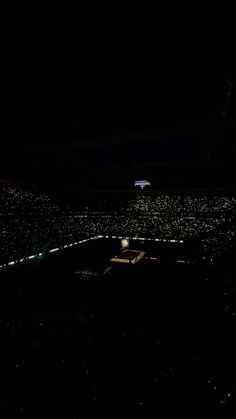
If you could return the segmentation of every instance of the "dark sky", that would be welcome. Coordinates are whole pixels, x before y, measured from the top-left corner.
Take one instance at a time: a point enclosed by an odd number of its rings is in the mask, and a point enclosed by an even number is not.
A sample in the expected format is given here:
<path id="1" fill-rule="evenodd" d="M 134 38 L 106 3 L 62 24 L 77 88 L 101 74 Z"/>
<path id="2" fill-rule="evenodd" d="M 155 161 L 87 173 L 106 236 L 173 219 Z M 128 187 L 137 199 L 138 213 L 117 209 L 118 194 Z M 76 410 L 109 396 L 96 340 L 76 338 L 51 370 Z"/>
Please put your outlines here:
<path id="1" fill-rule="evenodd" d="M 2 167 L 12 165 L 11 172 L 19 170 L 19 158 L 12 159 L 12 154 L 23 156 L 36 147 L 49 148 L 58 144 L 79 143 L 81 138 L 98 137 L 148 130 L 172 129 L 179 126 L 204 124 L 211 125 L 221 116 L 227 89 L 227 79 L 234 76 L 234 40 L 235 28 L 234 15 L 230 8 L 204 6 L 200 7 L 160 7 L 153 1 L 153 7 L 123 8 L 120 3 L 111 8 L 91 7 L 65 9 L 57 7 L 52 10 L 40 8 L 6 10 L 1 13 L 1 156 Z M 177 146 L 173 142 L 172 134 L 169 148 L 170 161 L 175 154 L 178 161 Z M 190 151 L 190 155 L 197 148 L 195 143 Z M 165 144 L 163 156 L 167 155 Z M 142 160 L 142 152 L 137 159 Z"/>

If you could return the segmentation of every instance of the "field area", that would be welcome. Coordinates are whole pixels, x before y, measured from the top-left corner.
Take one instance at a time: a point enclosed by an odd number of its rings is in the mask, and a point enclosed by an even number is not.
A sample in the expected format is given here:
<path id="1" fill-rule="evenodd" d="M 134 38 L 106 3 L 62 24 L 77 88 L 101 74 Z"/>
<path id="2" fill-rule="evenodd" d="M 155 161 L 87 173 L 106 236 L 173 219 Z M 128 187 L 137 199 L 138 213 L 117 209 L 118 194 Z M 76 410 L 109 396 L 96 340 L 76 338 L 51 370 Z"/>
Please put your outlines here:
<path id="1" fill-rule="evenodd" d="M 197 417 L 204 412 L 221 412 L 226 417 L 231 414 L 235 388 L 235 345 L 233 337 L 235 325 L 235 315 L 232 302 L 235 294 L 235 284 L 231 272 L 199 263 L 191 264 L 178 264 L 175 259 L 189 257 L 196 251 L 197 243 L 191 247 L 172 243 L 166 244 L 130 241 L 130 247 L 145 251 L 145 256 L 150 256 L 154 259 L 141 259 L 137 264 L 109 263 L 110 258 L 120 251 L 120 240 L 102 239 L 89 242 L 48 255 L 40 262 L 4 272 L 1 277 L 1 313 L 0 320 L 1 345 L 0 359 L 2 394 L 0 409 L 2 417 L 14 417 L 24 411 L 24 417 L 36 417 L 63 412 L 64 417 L 97 417 L 102 414 L 115 418 L 125 411 L 140 417 L 151 417 L 153 412 L 165 417 L 169 413 L 177 417 Z"/>

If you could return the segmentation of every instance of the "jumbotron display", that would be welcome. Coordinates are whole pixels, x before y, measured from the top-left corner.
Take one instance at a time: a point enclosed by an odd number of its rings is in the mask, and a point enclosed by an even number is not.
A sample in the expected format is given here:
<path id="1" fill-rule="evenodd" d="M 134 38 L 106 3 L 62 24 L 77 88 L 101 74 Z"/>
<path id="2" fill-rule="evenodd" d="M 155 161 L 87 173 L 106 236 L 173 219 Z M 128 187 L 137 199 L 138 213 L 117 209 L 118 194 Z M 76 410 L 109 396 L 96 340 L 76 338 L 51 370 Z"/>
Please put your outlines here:
<path id="1" fill-rule="evenodd" d="M 148 186 L 150 186 L 150 182 L 146 180 L 136 180 L 134 184 L 135 187 L 141 187 L 139 188 L 143 189 Z"/>

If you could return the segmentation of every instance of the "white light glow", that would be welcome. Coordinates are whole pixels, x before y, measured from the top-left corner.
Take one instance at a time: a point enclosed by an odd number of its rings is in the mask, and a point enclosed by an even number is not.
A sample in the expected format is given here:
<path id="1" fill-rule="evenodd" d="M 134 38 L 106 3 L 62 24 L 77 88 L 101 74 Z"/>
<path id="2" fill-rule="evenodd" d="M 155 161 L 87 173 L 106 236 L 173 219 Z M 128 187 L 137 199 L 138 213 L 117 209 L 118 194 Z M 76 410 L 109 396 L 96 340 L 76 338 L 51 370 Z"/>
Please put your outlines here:
<path id="1" fill-rule="evenodd" d="M 125 239 L 122 239 L 121 242 L 121 246 L 122 248 L 126 248 L 129 247 L 129 240 Z"/>
<path id="2" fill-rule="evenodd" d="M 140 188 L 142 189 L 147 186 L 150 186 L 150 182 L 146 180 L 136 180 L 134 184 L 136 186 L 142 187 Z"/>
<path id="3" fill-rule="evenodd" d="M 49 251 L 50 253 L 55 252 L 59 250 L 59 248 L 53 248 L 55 249 L 50 249 Z"/>

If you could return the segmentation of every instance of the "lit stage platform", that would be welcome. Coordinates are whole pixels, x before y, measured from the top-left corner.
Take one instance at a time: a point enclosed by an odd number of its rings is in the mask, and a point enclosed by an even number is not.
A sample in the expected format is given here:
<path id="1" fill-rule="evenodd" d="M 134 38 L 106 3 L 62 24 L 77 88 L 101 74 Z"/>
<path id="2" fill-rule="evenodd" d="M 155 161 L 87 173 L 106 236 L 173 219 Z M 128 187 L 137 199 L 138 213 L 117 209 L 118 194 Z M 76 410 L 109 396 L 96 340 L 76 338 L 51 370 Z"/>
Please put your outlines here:
<path id="1" fill-rule="evenodd" d="M 139 250 L 121 249 L 119 253 L 115 256 L 110 259 L 110 262 L 127 263 L 136 264 L 139 260 L 143 258 L 145 254 L 145 252 Z"/>

